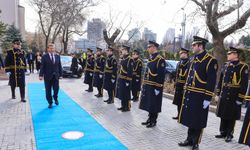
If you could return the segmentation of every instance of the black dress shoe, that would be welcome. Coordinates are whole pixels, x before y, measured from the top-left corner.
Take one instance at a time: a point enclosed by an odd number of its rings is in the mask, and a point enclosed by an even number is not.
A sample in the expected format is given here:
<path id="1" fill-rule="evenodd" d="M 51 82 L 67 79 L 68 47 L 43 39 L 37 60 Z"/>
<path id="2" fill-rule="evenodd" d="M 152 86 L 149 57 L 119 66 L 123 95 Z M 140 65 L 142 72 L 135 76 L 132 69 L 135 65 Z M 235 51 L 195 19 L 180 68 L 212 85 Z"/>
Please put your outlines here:
<path id="1" fill-rule="evenodd" d="M 52 104 L 49 104 L 48 108 L 52 108 Z"/>
<path id="2" fill-rule="evenodd" d="M 189 149 L 192 150 L 198 150 L 199 149 L 199 145 L 197 144 L 193 144 L 195 145 L 191 145 L 193 146 Z"/>
<path id="3" fill-rule="evenodd" d="M 12 96 L 12 99 L 16 99 L 16 96 Z"/>
<path id="4" fill-rule="evenodd" d="M 155 124 L 157 123 L 153 123 L 151 122 L 145 126 L 148 128 L 151 128 L 157 125 Z"/>
<path id="5" fill-rule="evenodd" d="M 186 140 L 183 142 L 178 143 L 178 145 L 183 147 L 186 146 L 192 146 L 192 142 L 187 140 Z"/>
<path id="6" fill-rule="evenodd" d="M 104 96 L 101 94 L 97 94 L 95 95 L 97 98 L 102 97 Z"/>
<path id="7" fill-rule="evenodd" d="M 105 100 L 103 101 L 105 102 L 109 102 L 109 99 Z"/>
<path id="8" fill-rule="evenodd" d="M 234 136 L 229 135 L 231 136 L 226 136 L 225 141 L 226 143 L 227 141 L 227 143 L 232 141 L 233 137 Z"/>
<path id="9" fill-rule="evenodd" d="M 150 123 L 150 122 L 149 118 L 146 122 L 143 122 L 140 124 L 145 125 L 146 125 Z"/>
<path id="10" fill-rule="evenodd" d="M 178 115 L 177 117 L 172 117 L 172 119 L 177 120 L 178 119 Z"/>
<path id="11" fill-rule="evenodd" d="M 119 107 L 121 108 L 117 108 L 117 110 L 123 110 L 123 107 Z"/>
<path id="12" fill-rule="evenodd" d="M 25 103 L 27 101 L 25 99 L 21 99 L 21 102 Z"/>
<path id="13" fill-rule="evenodd" d="M 115 102 L 113 101 L 108 101 L 107 104 L 111 104 Z"/>
<path id="14" fill-rule="evenodd" d="M 131 111 L 130 110 L 129 108 L 125 108 L 125 109 L 120 110 L 123 112 Z"/>
<path id="15" fill-rule="evenodd" d="M 215 138 L 225 138 L 227 136 L 225 135 L 219 134 L 221 135 L 215 135 Z"/>
<path id="16" fill-rule="evenodd" d="M 55 100 L 55 104 L 58 105 L 59 105 L 59 104 L 58 100 Z"/>

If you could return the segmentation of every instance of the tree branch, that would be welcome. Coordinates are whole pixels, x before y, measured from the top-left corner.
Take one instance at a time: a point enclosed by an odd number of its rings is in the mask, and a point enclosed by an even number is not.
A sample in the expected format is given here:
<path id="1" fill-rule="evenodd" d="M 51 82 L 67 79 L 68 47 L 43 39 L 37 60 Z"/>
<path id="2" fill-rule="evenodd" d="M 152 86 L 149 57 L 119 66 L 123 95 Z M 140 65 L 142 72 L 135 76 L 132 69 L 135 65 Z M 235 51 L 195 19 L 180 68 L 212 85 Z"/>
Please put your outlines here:
<path id="1" fill-rule="evenodd" d="M 247 21 L 250 16 L 250 9 L 249 9 L 238 19 L 240 20 L 237 20 L 234 24 L 223 31 L 221 32 L 224 37 L 225 37 L 231 34 L 237 30 L 245 26 Z"/>
<path id="2" fill-rule="evenodd" d="M 243 4 L 244 3 L 243 0 L 240 0 L 239 3 L 240 4 L 235 4 L 229 7 L 228 9 L 218 13 L 217 11 L 216 17 L 219 18 L 223 17 L 231 13 L 237 9 L 239 9 Z"/>
<path id="3" fill-rule="evenodd" d="M 203 12 L 207 12 L 206 11 L 205 5 L 200 2 L 197 0 L 190 0 L 192 1 L 197 5 L 200 7 Z M 204 1 L 203 2 L 204 4 Z"/>

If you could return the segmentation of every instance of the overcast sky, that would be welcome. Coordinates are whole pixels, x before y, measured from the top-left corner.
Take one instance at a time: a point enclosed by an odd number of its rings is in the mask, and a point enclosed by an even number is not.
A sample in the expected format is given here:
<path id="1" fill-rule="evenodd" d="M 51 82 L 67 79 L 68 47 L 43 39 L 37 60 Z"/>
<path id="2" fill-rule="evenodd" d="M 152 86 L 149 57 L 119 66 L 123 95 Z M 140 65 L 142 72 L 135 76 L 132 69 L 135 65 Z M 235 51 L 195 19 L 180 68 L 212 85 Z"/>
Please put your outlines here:
<path id="1" fill-rule="evenodd" d="M 194 10 L 197 7 L 191 2 L 187 5 L 185 4 L 187 0 L 104 0 L 100 5 L 95 7 L 91 9 L 90 15 L 88 17 L 89 20 L 93 18 L 100 18 L 104 20 L 108 20 L 110 10 L 115 13 L 121 12 L 122 16 L 127 13 L 132 14 L 133 18 L 133 24 L 131 24 L 130 29 L 135 27 L 137 22 L 143 22 L 145 27 L 147 27 L 154 32 L 157 33 L 157 41 L 161 43 L 164 35 L 167 29 L 171 27 L 175 27 L 177 32 L 180 31 L 181 26 L 179 25 L 182 21 L 183 16 L 183 12 L 188 14 Z M 25 7 L 26 29 L 28 31 L 35 32 L 38 19 L 36 12 L 30 7 L 28 3 L 31 0 L 20 0 L 20 4 Z M 204 19 L 198 18 L 195 24 L 187 20 L 186 25 L 187 32 L 196 26 L 203 28 L 205 31 L 204 23 Z M 180 10 L 185 6 L 185 11 Z M 123 38 L 127 39 L 127 33 Z"/>

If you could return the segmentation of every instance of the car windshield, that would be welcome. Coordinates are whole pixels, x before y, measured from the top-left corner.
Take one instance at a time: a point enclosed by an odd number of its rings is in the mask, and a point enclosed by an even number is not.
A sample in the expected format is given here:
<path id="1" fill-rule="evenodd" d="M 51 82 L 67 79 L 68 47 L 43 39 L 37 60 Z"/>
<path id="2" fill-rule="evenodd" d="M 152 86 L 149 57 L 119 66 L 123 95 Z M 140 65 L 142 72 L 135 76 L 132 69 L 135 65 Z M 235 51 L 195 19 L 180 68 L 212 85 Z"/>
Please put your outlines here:
<path id="1" fill-rule="evenodd" d="M 169 64 L 175 68 L 176 68 L 179 61 L 171 60 L 166 60 Z"/>
<path id="2" fill-rule="evenodd" d="M 61 56 L 61 62 L 62 64 L 66 64 L 71 63 L 72 59 L 72 57 L 70 56 Z"/>

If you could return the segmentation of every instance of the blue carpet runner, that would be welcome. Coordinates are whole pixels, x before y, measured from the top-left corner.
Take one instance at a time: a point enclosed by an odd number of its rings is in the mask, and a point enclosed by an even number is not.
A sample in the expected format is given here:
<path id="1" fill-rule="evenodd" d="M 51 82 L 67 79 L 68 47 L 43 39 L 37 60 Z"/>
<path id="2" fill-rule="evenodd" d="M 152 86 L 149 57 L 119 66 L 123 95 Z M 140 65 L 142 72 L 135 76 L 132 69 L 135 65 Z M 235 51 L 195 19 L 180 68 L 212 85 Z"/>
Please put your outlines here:
<path id="1" fill-rule="evenodd" d="M 61 89 L 59 92 L 59 106 L 55 106 L 54 103 L 52 109 L 47 108 L 48 105 L 45 96 L 45 88 L 43 83 L 32 83 L 28 85 L 28 93 L 30 104 L 36 142 L 36 146 L 37 150 L 85 150 L 89 149 L 94 150 L 127 150 L 127 148 L 117 139 L 108 131 L 104 128 L 82 108 L 76 103 L 65 93 Z M 83 137 L 77 140 L 68 140 L 63 138 L 62 134 L 69 131 L 79 131 L 84 133 Z"/>

